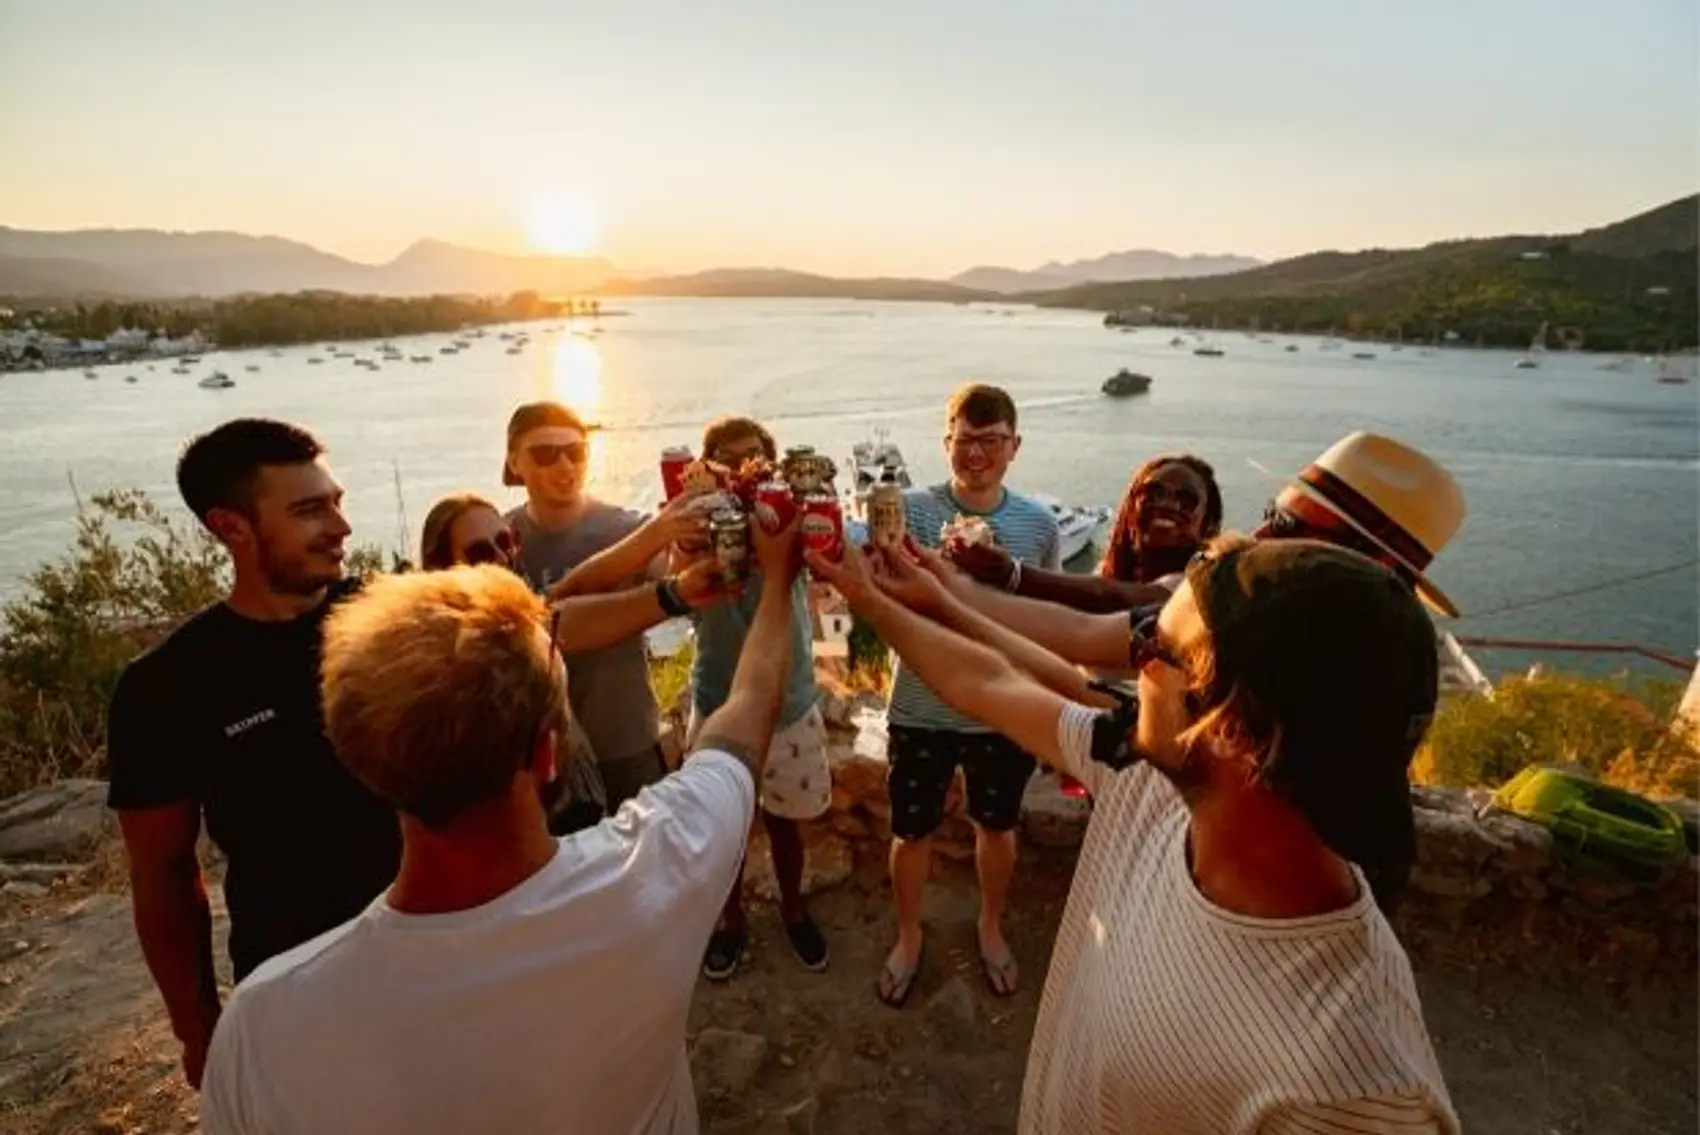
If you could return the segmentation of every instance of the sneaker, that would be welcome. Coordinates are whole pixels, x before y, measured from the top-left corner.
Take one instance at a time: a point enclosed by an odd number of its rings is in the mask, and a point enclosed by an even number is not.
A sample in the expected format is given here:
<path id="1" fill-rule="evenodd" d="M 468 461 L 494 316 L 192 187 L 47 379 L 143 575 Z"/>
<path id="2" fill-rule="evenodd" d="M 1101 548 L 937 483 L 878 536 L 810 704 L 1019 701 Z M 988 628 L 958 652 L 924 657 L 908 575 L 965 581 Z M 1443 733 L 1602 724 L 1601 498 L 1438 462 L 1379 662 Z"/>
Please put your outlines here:
<path id="1" fill-rule="evenodd" d="M 747 929 L 740 928 L 735 930 L 727 929 L 716 929 L 711 935 L 704 957 L 703 972 L 709 980 L 718 982 L 727 980 L 737 969 L 742 959 L 747 942 Z"/>
<path id="2" fill-rule="evenodd" d="M 826 969 L 828 960 L 828 948 L 820 929 L 810 916 L 805 914 L 802 919 L 794 923 L 786 922 L 785 927 L 786 935 L 799 960 L 808 970 L 818 972 Z"/>

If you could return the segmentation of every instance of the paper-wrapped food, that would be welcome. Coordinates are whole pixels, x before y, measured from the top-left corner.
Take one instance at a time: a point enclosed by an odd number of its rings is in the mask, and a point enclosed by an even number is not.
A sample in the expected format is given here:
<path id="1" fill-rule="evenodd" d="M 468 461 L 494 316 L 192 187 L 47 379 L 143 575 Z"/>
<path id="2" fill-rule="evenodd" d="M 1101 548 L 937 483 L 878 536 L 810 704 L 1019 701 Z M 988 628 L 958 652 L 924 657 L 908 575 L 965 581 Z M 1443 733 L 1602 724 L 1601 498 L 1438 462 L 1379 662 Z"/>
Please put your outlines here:
<path id="1" fill-rule="evenodd" d="M 941 543 L 948 547 L 989 547 L 997 544 L 995 532 L 983 517 L 959 513 L 942 527 L 940 535 Z"/>

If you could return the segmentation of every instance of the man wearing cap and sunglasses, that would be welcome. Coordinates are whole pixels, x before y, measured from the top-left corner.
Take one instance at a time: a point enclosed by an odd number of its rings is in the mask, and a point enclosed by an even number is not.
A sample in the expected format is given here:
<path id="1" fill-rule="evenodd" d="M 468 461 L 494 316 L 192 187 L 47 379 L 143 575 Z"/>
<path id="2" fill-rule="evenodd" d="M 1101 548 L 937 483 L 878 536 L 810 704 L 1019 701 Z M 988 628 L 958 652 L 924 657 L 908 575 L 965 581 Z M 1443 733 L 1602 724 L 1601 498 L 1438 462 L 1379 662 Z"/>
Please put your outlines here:
<path id="1" fill-rule="evenodd" d="M 1393 571 L 1435 614 L 1458 617 L 1458 607 L 1424 574 L 1435 557 L 1461 528 L 1467 511 L 1463 493 L 1451 475 L 1430 457 L 1392 438 L 1360 431 L 1337 442 L 1284 486 L 1266 507 L 1262 524 L 1252 534 L 1259 539 L 1311 538 L 1360 552 Z M 1131 631 L 1156 609 L 1139 607 L 1130 612 L 1090 613 L 1006 593 L 998 589 L 978 586 L 963 590 L 962 597 L 983 614 L 1076 664 L 1107 669 L 1126 667 Z"/>
<path id="2" fill-rule="evenodd" d="M 963 579 L 935 553 L 916 547 L 883 551 L 872 564 L 852 547 L 837 565 L 809 555 L 808 562 L 947 704 L 990 725 L 1088 787 L 1095 801 L 1044 987 L 1023 1090 L 1019 1130 L 1026 1135 L 1159 1131 L 1175 1135 L 1268 1132 L 1458 1132 L 1459 1125 L 1427 1034 L 1410 966 L 1381 909 L 1407 874 L 1416 843 L 1407 769 L 1439 696 L 1433 626 L 1404 579 L 1361 555 L 1314 540 L 1226 537 L 1192 562 L 1173 596 L 1124 657 L 1140 670 L 1137 721 L 1105 713 L 1077 691 L 1082 680 L 1072 667 L 957 600 Z M 1102 761 L 1106 730 L 1122 731 L 1119 768 Z"/>
<path id="3" fill-rule="evenodd" d="M 534 589 L 561 599 L 554 586 L 581 564 L 627 539 L 647 525 L 642 514 L 603 502 L 586 491 L 590 433 L 576 413 L 555 401 L 520 405 L 509 419 L 502 483 L 525 488 L 526 502 L 504 518 L 518 538 L 517 567 Z M 641 635 L 634 635 L 602 649 L 567 657 L 571 709 L 597 757 L 611 810 L 667 774 L 666 763 L 659 746 L 659 710 L 649 683 L 647 659 Z M 665 558 L 646 562 L 637 574 L 659 579 L 665 572 Z M 672 518 L 658 529 L 659 550 L 683 533 L 673 531 Z M 682 616 L 687 608 L 672 597 L 678 608 L 667 613 Z M 681 515 L 679 523 L 700 525 L 700 520 Z"/>

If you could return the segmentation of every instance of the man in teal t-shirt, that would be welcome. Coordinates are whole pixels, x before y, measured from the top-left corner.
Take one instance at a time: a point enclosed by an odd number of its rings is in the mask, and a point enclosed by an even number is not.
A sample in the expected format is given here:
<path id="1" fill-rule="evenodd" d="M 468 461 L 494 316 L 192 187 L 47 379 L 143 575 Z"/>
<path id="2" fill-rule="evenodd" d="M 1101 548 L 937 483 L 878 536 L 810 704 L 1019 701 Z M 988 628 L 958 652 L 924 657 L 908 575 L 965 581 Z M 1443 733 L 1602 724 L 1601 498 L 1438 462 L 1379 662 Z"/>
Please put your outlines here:
<path id="1" fill-rule="evenodd" d="M 812 971 L 825 968 L 828 954 L 824 938 L 808 912 L 801 893 L 804 853 L 799 822 L 817 819 L 830 808 L 831 782 L 824 723 L 818 706 L 812 655 L 812 626 L 805 580 L 794 583 L 792 624 L 793 650 L 790 678 L 760 784 L 760 810 L 768 836 L 786 935 L 799 959 Z M 695 614 L 696 652 L 692 678 L 692 712 L 687 741 L 694 741 L 698 726 L 726 700 L 761 590 L 756 579 L 749 581 L 742 597 Z M 750 419 L 731 417 L 713 422 L 704 433 L 703 455 L 735 470 L 751 457 L 777 458 L 775 441 L 764 427 Z M 747 927 L 739 886 L 734 885 L 704 956 L 704 974 L 712 980 L 725 980 L 736 970 L 747 944 Z"/>
<path id="2" fill-rule="evenodd" d="M 1036 767 L 1034 758 L 1005 736 L 948 708 L 910 670 L 898 666 L 889 700 L 888 786 L 893 837 L 891 872 L 898 919 L 898 939 L 885 963 L 877 988 L 882 1001 L 902 1006 L 914 984 L 923 952 L 922 900 L 930 863 L 930 838 L 944 818 L 947 794 L 958 767 L 963 770 L 969 819 L 975 824 L 977 872 L 981 891 L 978 937 L 983 971 L 993 992 L 1006 996 L 1015 993 L 1019 970 L 1001 929 L 1001 917 L 1017 854 L 1014 835 L 1026 786 Z M 1004 478 L 1020 446 L 1015 405 L 1005 390 L 971 383 L 958 390 L 948 403 L 946 449 L 952 470 L 949 483 L 908 490 L 904 495 L 909 535 L 926 546 L 939 547 L 942 527 L 960 515 L 982 518 L 1015 561 L 1049 569 L 1060 568 L 1060 539 L 1057 521 L 1048 506 L 1004 487 Z"/>

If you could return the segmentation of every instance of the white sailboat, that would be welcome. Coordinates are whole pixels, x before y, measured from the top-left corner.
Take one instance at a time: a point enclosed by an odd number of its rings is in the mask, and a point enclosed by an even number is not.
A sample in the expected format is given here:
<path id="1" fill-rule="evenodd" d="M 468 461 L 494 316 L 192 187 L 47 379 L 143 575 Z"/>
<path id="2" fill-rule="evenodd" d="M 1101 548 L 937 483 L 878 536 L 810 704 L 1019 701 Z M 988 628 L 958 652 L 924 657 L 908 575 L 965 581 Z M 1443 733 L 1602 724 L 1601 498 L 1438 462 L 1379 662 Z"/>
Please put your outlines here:
<path id="1" fill-rule="evenodd" d="M 1545 345 L 1547 324 L 1544 320 L 1536 331 L 1527 353 L 1514 362 L 1515 369 L 1536 369 L 1538 365 L 1538 358 L 1546 349 Z"/>

